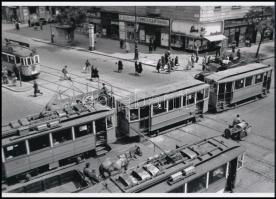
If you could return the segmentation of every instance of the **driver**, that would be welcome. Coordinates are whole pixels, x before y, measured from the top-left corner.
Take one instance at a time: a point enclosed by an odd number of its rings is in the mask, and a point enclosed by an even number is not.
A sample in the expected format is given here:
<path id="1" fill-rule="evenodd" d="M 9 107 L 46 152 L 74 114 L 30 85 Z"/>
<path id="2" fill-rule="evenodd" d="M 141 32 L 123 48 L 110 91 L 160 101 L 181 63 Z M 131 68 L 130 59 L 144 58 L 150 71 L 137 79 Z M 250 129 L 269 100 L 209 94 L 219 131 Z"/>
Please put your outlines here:
<path id="1" fill-rule="evenodd" d="M 240 123 L 241 122 L 240 115 L 238 113 L 237 115 L 234 119 L 233 122 L 233 126 L 235 126 L 235 125 Z"/>

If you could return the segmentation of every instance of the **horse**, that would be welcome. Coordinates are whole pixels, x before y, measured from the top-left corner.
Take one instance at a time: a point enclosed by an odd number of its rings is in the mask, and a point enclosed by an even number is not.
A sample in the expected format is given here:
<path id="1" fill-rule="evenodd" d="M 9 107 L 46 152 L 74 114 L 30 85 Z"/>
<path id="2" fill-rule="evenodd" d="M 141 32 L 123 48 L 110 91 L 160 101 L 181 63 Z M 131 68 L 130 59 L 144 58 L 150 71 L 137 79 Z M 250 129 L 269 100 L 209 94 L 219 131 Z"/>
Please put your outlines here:
<path id="1" fill-rule="evenodd" d="M 102 178 L 103 176 L 104 180 L 106 177 L 110 177 L 112 174 L 112 172 L 121 172 L 122 169 L 127 170 L 129 163 L 132 159 L 137 159 L 137 155 L 140 156 L 142 156 L 142 152 L 139 146 L 135 145 L 135 146 L 130 148 L 127 152 L 120 155 L 114 160 L 112 162 L 110 158 L 105 159 L 101 164 L 99 167 L 99 172 Z"/>

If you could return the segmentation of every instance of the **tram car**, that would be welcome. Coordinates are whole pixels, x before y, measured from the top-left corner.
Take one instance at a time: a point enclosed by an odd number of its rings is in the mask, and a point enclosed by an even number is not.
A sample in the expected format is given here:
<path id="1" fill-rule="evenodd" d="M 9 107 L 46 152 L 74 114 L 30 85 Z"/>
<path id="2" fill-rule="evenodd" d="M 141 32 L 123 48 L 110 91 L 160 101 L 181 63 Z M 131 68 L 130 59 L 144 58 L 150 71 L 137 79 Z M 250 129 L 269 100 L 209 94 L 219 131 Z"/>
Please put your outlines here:
<path id="1" fill-rule="evenodd" d="M 271 83 L 272 71 L 272 66 L 259 63 L 252 63 L 246 65 L 211 74 L 205 77 L 204 82 L 210 85 L 209 110 L 212 110 L 216 112 L 220 112 L 228 109 L 251 99 L 256 99 L 256 97 L 262 97 L 266 96 L 269 92 Z"/>
<path id="2" fill-rule="evenodd" d="M 117 127 L 119 132 L 125 136 L 132 137 L 142 134 L 150 135 L 173 128 L 175 126 L 179 126 L 191 121 L 195 121 L 197 117 L 204 113 L 208 110 L 209 92 L 209 85 L 203 82 L 197 80 L 191 77 L 187 78 L 183 81 L 174 83 L 164 86 L 144 90 L 128 96 L 123 97 L 120 99 L 116 99 L 117 107 Z"/>
<path id="3" fill-rule="evenodd" d="M 153 157 L 148 157 L 148 159 L 135 166 L 130 168 L 124 172 L 116 174 L 105 180 L 105 185 L 100 183 L 82 190 L 79 193 L 137 193 L 141 192 L 146 193 L 212 193 L 232 191 L 239 181 L 238 174 L 243 165 L 243 163 L 245 148 L 232 140 L 226 139 L 221 136 L 217 136 L 191 143 L 187 145 L 179 146 L 175 149 L 158 154 Z"/>
<path id="4" fill-rule="evenodd" d="M 81 160 L 84 157 L 94 155 L 99 156 L 104 154 L 111 150 L 109 143 L 115 142 L 115 126 L 113 123 L 113 118 L 114 110 L 108 107 L 96 102 L 90 105 L 79 102 L 67 106 L 58 110 L 41 112 L 40 114 L 33 115 L 2 125 L 2 174 L 7 184 L 11 184 L 25 178 L 27 173 L 32 176 L 36 175 L 57 167 Z"/>
<path id="5" fill-rule="evenodd" d="M 15 72 L 16 77 L 19 79 L 25 80 L 34 79 L 38 77 L 40 73 L 40 64 L 39 66 L 40 61 L 39 56 L 35 49 L 31 49 L 31 48 L 21 44 L 21 42 L 14 42 L 9 40 L 8 39 L 4 45 L 2 41 L 2 71 L 5 70 L 8 72 L 8 76 Z"/>

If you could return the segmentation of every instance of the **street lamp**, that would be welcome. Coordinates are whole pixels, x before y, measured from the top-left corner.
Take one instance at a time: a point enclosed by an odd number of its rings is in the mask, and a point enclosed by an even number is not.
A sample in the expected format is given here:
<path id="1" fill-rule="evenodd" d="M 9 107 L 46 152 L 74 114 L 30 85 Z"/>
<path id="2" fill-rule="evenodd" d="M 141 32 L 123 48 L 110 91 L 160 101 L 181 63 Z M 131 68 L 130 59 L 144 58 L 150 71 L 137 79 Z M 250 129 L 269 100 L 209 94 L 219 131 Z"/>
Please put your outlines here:
<path id="1" fill-rule="evenodd" d="M 138 32 L 137 27 L 137 20 L 136 5 L 135 8 L 135 31 L 134 29 L 135 33 L 134 31 L 135 45 L 134 60 L 138 60 L 139 58 L 138 53 L 138 49 L 137 34 L 137 30 Z"/>

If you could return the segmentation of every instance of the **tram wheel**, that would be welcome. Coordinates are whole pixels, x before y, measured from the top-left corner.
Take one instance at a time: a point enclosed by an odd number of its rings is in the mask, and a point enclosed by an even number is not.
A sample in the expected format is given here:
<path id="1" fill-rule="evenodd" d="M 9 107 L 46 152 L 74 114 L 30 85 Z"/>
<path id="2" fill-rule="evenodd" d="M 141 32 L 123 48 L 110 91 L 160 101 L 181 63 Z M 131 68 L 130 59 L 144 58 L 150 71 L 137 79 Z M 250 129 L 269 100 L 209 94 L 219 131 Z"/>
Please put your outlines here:
<path id="1" fill-rule="evenodd" d="M 224 133 L 224 137 L 227 139 L 229 139 L 231 137 L 231 133 L 229 129 L 225 129 Z"/>

